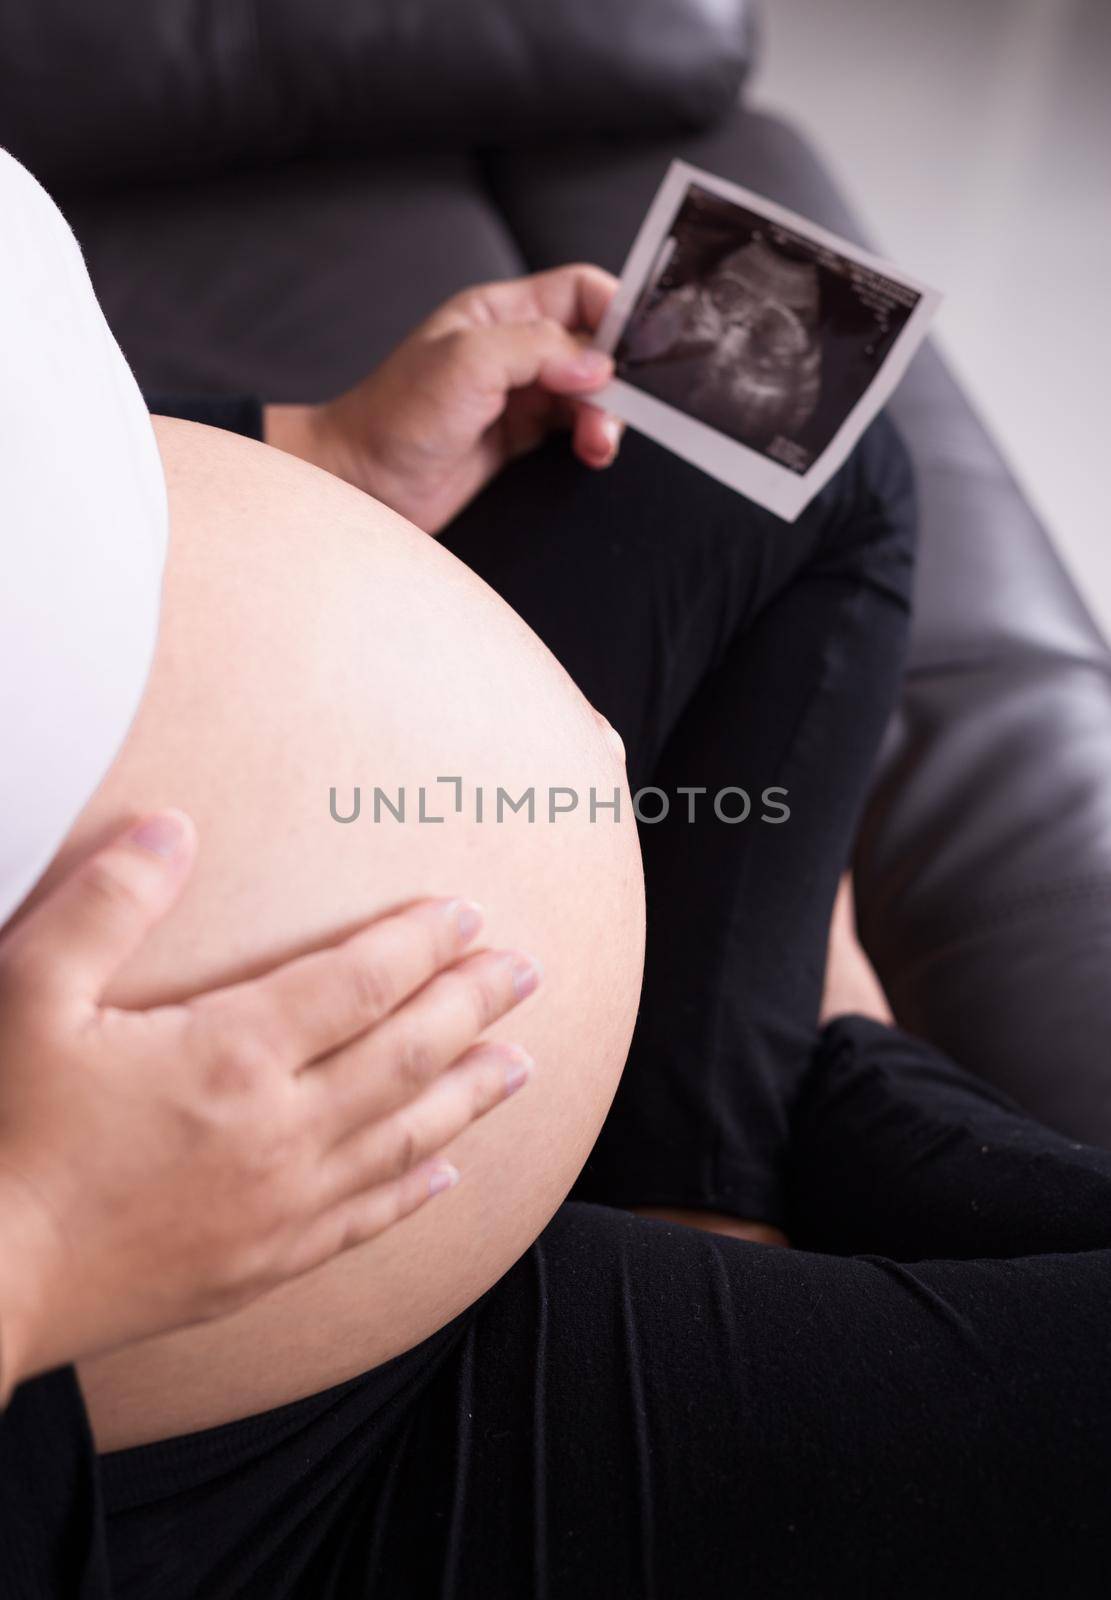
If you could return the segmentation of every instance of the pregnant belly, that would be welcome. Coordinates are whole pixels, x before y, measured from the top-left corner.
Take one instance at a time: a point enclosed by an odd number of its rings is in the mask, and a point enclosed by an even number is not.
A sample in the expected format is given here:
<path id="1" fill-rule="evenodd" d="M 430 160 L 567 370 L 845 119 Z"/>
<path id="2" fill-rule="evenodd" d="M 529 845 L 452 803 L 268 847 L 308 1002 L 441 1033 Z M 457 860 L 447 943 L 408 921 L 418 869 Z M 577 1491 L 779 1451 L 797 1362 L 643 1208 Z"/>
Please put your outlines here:
<path id="1" fill-rule="evenodd" d="M 112 999 L 142 1006 L 235 978 L 331 938 L 377 912 L 422 893 L 473 896 L 487 907 L 489 940 L 537 955 L 546 971 L 540 994 L 493 1032 L 521 1042 L 538 1062 L 530 1088 L 450 1147 L 464 1182 L 392 1232 L 231 1317 L 89 1361 L 81 1372 L 99 1444 L 110 1448 L 243 1416 L 343 1380 L 411 1346 L 471 1303 L 526 1249 L 566 1193 L 603 1120 L 624 1062 L 640 987 L 644 899 L 630 803 L 589 816 L 589 790 L 608 800 L 625 779 L 612 740 L 561 668 L 518 617 L 450 554 L 372 501 L 317 471 L 249 442 L 183 423 L 158 424 L 170 491 L 172 544 L 158 657 L 130 738 L 51 869 L 54 876 L 132 813 L 169 803 L 189 809 L 200 829 L 200 862 L 181 904 L 119 979 Z M 574 790 L 581 804 L 549 821 L 550 790 Z M 497 807 L 498 788 L 515 799 L 532 790 L 534 811 Z"/>

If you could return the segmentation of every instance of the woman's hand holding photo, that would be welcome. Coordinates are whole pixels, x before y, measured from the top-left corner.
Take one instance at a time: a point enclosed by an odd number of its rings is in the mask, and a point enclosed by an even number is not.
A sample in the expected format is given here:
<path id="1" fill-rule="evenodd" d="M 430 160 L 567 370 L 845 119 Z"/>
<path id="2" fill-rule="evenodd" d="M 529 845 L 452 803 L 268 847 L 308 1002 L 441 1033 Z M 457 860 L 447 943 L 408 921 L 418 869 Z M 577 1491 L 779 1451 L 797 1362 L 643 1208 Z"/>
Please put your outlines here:
<path id="1" fill-rule="evenodd" d="M 436 534 L 509 462 L 532 449 L 556 428 L 570 428 L 575 452 L 584 465 L 607 467 L 617 454 L 622 424 L 586 402 L 613 377 L 612 358 L 588 346 L 616 288 L 616 280 L 597 266 L 573 265 L 514 280 L 465 289 L 437 309 L 367 378 L 339 398 L 320 406 L 269 405 L 265 413 L 266 442 L 322 467 L 374 496 L 429 533 Z"/>

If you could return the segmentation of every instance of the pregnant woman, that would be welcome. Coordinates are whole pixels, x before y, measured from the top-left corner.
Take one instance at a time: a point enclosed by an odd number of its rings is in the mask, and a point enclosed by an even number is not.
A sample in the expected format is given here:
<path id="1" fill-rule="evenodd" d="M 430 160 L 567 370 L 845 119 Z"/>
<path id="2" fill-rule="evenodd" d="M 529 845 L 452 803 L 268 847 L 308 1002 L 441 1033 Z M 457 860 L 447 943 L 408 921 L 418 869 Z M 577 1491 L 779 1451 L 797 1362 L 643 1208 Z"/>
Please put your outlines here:
<path id="1" fill-rule="evenodd" d="M 1058 1139 L 912 1039 L 861 1016 L 817 1030 L 828 922 L 876 745 L 897 687 L 910 594 L 913 515 L 905 457 L 884 422 L 796 524 L 788 528 L 642 441 L 629 440 L 603 475 L 587 473 L 560 438 L 541 441 L 568 421 L 583 461 L 607 466 L 617 445 L 607 420 L 581 403 L 609 373 L 575 337 L 590 332 L 613 285 L 587 267 L 475 290 L 446 305 L 360 388 L 323 409 L 247 406 L 210 412 L 271 444 L 173 419 L 154 424 L 169 500 L 169 537 L 157 649 L 122 747 L 105 753 L 90 797 L 60 827 L 22 915 L 32 914 L 66 873 L 130 816 L 173 803 L 199 824 L 202 853 L 175 910 L 116 978 L 110 999 L 128 1009 L 178 1000 L 332 941 L 374 916 L 429 894 L 477 900 L 486 908 L 484 940 L 530 957 L 513 966 L 523 1004 L 485 1034 L 513 1041 L 535 1062 L 530 1082 L 440 1152 L 460 1184 L 396 1226 L 256 1300 L 242 1311 L 98 1353 L 78 1369 L 99 1456 L 83 1595 L 240 1598 L 1096 1594 L 1110 1572 L 1106 1310 L 1111 1293 L 1111 1157 Z M 90 334 L 85 357 L 113 356 L 79 263 L 71 260 L 72 293 Z M 39 191 L 19 190 L 26 213 L 43 221 L 35 248 L 70 251 Z M 80 1420 L 53 1423 L 55 1460 L 81 1454 Z M 106 633 L 127 626 L 127 591 L 100 595 Z M 643 870 L 630 792 L 654 788 L 643 804 Z M 47 351 L 57 308 L 31 304 Z"/>

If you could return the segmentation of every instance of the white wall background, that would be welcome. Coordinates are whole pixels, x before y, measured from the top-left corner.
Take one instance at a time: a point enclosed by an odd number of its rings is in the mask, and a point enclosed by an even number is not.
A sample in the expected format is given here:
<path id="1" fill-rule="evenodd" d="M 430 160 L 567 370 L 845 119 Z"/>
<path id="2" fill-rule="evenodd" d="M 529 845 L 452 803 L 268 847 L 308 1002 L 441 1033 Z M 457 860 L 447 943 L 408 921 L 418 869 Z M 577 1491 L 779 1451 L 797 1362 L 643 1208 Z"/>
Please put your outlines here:
<path id="1" fill-rule="evenodd" d="M 1095 614 L 1111 638 L 1111 0 L 766 0 L 763 58 L 751 90 L 752 101 L 787 114 L 814 136 L 884 252 L 946 292 L 937 338 L 1005 451 Z"/>

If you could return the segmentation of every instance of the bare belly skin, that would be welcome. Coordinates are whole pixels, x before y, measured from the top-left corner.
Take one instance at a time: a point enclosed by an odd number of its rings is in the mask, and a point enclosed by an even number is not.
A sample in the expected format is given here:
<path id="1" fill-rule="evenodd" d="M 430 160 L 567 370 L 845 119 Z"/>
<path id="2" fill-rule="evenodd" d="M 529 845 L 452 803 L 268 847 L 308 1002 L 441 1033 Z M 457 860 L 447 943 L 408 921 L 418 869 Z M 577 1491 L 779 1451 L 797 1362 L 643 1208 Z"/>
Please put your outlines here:
<path id="1" fill-rule="evenodd" d="M 451 555 L 380 505 L 311 467 L 251 442 L 187 423 L 157 423 L 170 491 L 171 549 L 159 651 L 141 710 L 123 750 L 67 840 L 42 887 L 131 815 L 168 803 L 188 809 L 200 827 L 201 859 L 181 904 L 122 975 L 112 999 L 142 1006 L 238 977 L 335 936 L 377 912 L 424 893 L 472 896 L 488 908 L 487 941 L 539 957 L 546 976 L 540 992 L 492 1032 L 525 1045 L 538 1065 L 529 1087 L 449 1147 L 463 1183 L 390 1232 L 229 1318 L 128 1347 L 82 1364 L 81 1377 L 100 1448 L 117 1448 L 253 1414 L 344 1380 L 416 1344 L 476 1299 L 531 1243 L 565 1195 L 601 1126 L 625 1060 L 639 992 L 643 951 L 643 889 L 637 841 L 618 748 L 566 674 L 518 617 Z M 534 787 L 537 815 L 490 812 L 498 784 L 515 797 Z M 406 792 L 406 822 L 372 814 L 373 787 Z M 549 787 L 577 790 L 579 810 L 548 822 Z M 359 785 L 364 813 L 346 826 L 329 815 L 329 789 L 345 815 Z M 622 790 L 622 816 L 587 810 L 591 785 L 603 800 Z M 462 777 L 463 812 L 436 779 Z M 446 817 L 441 824 L 414 820 L 422 783 L 428 813 Z M 486 818 L 475 821 L 473 791 L 483 786 Z"/>

